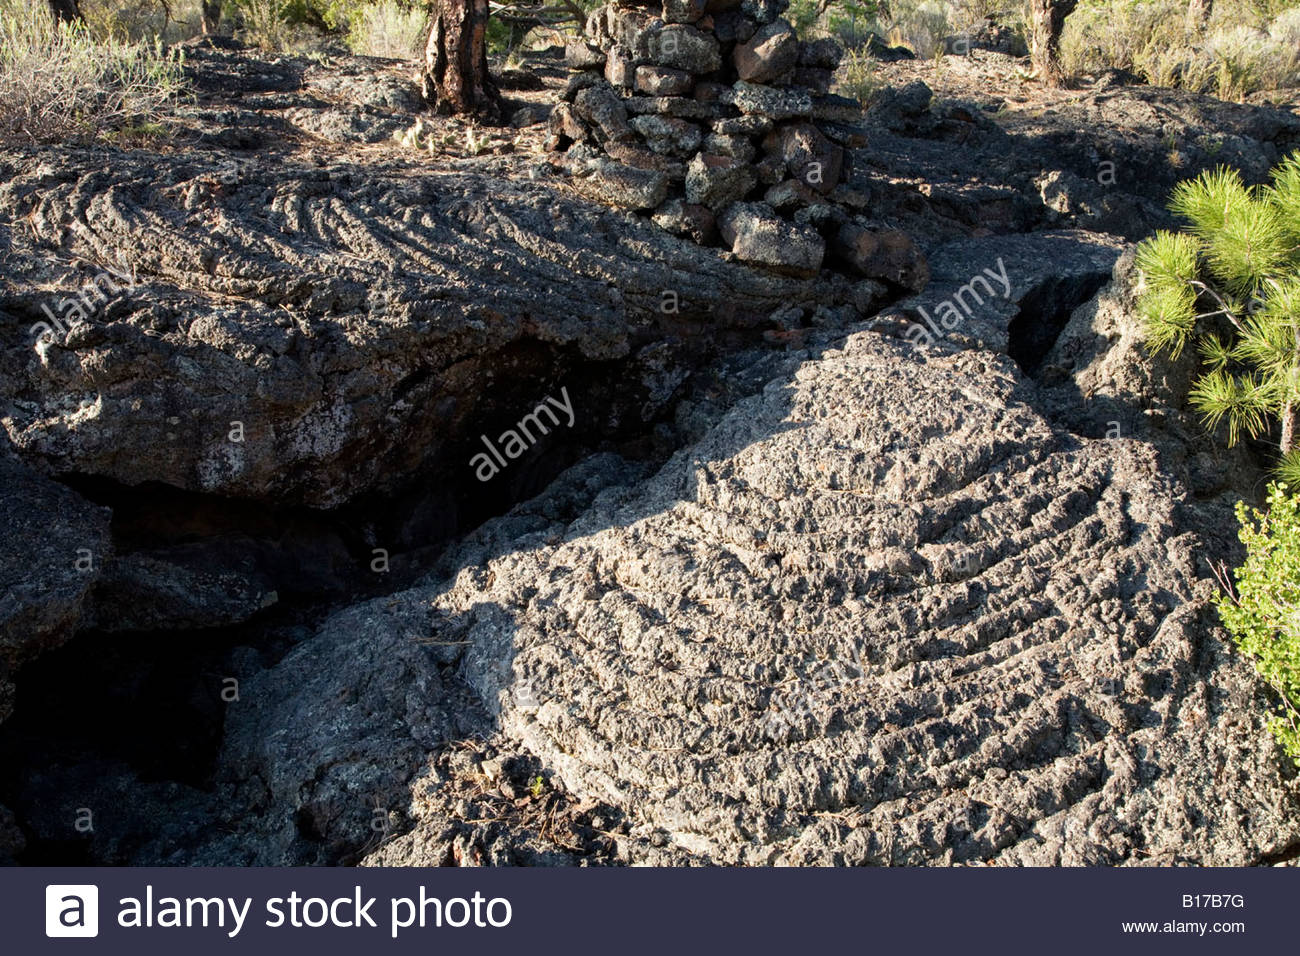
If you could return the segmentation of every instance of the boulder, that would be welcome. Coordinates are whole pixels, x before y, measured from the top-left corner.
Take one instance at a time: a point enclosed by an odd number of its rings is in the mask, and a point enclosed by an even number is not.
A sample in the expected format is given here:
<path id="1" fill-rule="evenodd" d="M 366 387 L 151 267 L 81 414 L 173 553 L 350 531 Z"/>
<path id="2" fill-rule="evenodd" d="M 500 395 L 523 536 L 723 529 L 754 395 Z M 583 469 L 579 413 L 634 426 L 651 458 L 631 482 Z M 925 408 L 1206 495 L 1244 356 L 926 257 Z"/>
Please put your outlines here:
<path id="1" fill-rule="evenodd" d="M 793 28 L 782 19 L 761 28 L 746 42 L 737 44 L 732 55 L 739 79 L 753 83 L 770 83 L 793 70 L 799 59 L 799 41 Z"/>
<path id="2" fill-rule="evenodd" d="M 748 83 L 739 79 L 733 86 L 735 97 L 735 106 L 745 115 L 756 115 L 775 121 L 811 117 L 813 108 L 812 97 L 807 90 L 781 89 Z"/>
<path id="3" fill-rule="evenodd" d="M 574 100 L 574 108 L 580 117 L 596 127 L 604 139 L 616 141 L 630 139 L 634 134 L 628 123 L 628 114 L 619 96 L 609 86 L 592 86 L 577 93 Z"/>
<path id="4" fill-rule="evenodd" d="M 825 242 L 815 229 L 785 222 L 763 203 L 734 203 L 722 211 L 718 218 L 719 231 L 724 241 L 730 245 L 732 253 L 743 261 L 763 266 L 788 275 L 811 276 L 818 274 L 825 252 Z"/>
<path id="5" fill-rule="evenodd" d="M 771 131 L 773 125 L 771 120 L 765 117 L 752 115 L 715 120 L 712 125 L 713 132 L 724 135 L 762 136 Z"/>
<path id="6" fill-rule="evenodd" d="M 748 136 L 711 133 L 704 139 L 704 150 L 706 154 L 719 155 L 734 158 L 741 162 L 748 163 L 752 162 L 757 153 L 756 147 Z"/>
<path id="7" fill-rule="evenodd" d="M 717 238 L 716 216 L 706 206 L 684 202 L 680 199 L 669 199 L 654 212 L 653 219 L 658 226 L 674 234 L 687 236 L 697 243 L 704 245 L 712 244 Z"/>
<path id="8" fill-rule="evenodd" d="M 627 49 L 618 45 L 610 47 L 604 73 L 605 79 L 611 84 L 624 90 L 631 89 L 635 82 L 635 59 Z"/>
<path id="9" fill-rule="evenodd" d="M 645 210 L 652 209 L 662 204 L 667 195 L 668 181 L 664 173 L 653 170 L 641 169 L 610 160 L 597 160 L 584 175 L 574 178 L 574 185 L 582 195 L 594 201 L 633 210 Z"/>
<path id="10" fill-rule="evenodd" d="M 864 277 L 883 280 L 913 291 L 921 291 L 928 284 L 930 273 L 926 259 L 907 234 L 896 230 L 874 231 L 856 223 L 849 222 L 840 229 L 832 245 L 834 255 Z"/>
<path id="11" fill-rule="evenodd" d="M 834 70 L 839 66 L 844 52 L 843 48 L 834 38 L 821 38 L 801 43 L 798 61 L 799 66 Z"/>
<path id="12" fill-rule="evenodd" d="M 761 25 L 773 23 L 789 8 L 789 0 L 741 0 L 740 9 L 745 16 Z"/>
<path id="13" fill-rule="evenodd" d="M 606 55 L 600 48 L 591 43 L 581 41 L 566 43 L 565 50 L 565 63 L 573 69 L 584 70 L 602 67 L 606 61 Z"/>
<path id="14" fill-rule="evenodd" d="M 695 23 L 705 16 L 707 0 L 663 0 L 662 7 L 662 18 L 667 23 Z"/>
<path id="15" fill-rule="evenodd" d="M 843 179 L 845 154 L 842 148 L 833 144 L 811 122 L 796 122 L 781 127 L 768 136 L 764 143 L 765 151 L 779 153 L 791 175 L 822 194 L 829 194 Z"/>
<path id="16" fill-rule="evenodd" d="M 730 157 L 705 154 L 696 155 L 688 164 L 685 185 L 686 200 L 690 203 L 702 205 L 716 211 L 743 198 L 755 185 L 755 174 L 749 164 Z"/>
<path id="17" fill-rule="evenodd" d="M 669 24 L 658 30 L 649 31 L 646 37 L 645 50 L 651 61 L 657 65 L 679 69 L 698 75 L 708 74 L 721 68 L 721 55 L 717 39 L 687 24 Z"/>
<path id="18" fill-rule="evenodd" d="M 631 121 L 631 125 L 644 140 L 647 146 L 656 153 L 673 156 L 688 156 L 698 149 L 704 137 L 699 126 L 686 120 L 656 115 L 635 116 Z"/>
<path id="19" fill-rule="evenodd" d="M 655 114 L 693 120 L 712 121 L 724 115 L 725 108 L 722 104 L 707 102 L 681 96 L 670 97 L 664 96 L 636 96 L 623 101 L 628 112 L 636 115 Z"/>
<path id="20" fill-rule="evenodd" d="M 555 148 L 566 148 L 569 142 L 582 142 L 589 136 L 589 129 L 578 117 L 574 108 L 569 103 L 559 102 L 552 110 L 548 119 L 549 129 L 553 137 L 559 138 Z"/>
<path id="21" fill-rule="evenodd" d="M 694 77 L 686 71 L 649 65 L 636 67 L 635 76 L 635 89 L 639 92 L 655 96 L 675 96 L 690 93 L 694 85 Z"/>

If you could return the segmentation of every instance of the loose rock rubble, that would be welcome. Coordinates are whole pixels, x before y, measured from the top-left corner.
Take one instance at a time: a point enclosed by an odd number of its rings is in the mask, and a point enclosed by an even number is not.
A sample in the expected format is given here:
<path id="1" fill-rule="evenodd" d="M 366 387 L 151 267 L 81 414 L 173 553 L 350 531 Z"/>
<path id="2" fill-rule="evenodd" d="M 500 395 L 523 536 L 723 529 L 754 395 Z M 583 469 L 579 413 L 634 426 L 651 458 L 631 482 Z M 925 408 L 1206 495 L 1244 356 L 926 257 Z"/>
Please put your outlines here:
<path id="1" fill-rule="evenodd" d="M 651 214 L 660 227 L 708 245 L 720 241 L 740 260 L 785 274 L 812 276 L 825 266 L 919 291 L 928 279 L 923 256 L 906 236 L 895 232 L 884 245 L 861 241 L 870 224 L 853 211 L 865 207 L 868 198 L 849 184 L 850 149 L 865 142 L 860 103 L 830 93 L 831 78 L 843 52 L 833 40 L 801 41 L 790 23 L 781 16 L 787 0 L 667 0 L 649 5 L 641 0 L 618 0 L 594 10 L 587 22 L 585 39 L 569 44 L 565 60 L 575 71 L 550 120 L 549 150 L 559 152 L 579 192 L 597 201 Z M 901 269 L 897 262 L 900 250 L 908 262 Z"/>

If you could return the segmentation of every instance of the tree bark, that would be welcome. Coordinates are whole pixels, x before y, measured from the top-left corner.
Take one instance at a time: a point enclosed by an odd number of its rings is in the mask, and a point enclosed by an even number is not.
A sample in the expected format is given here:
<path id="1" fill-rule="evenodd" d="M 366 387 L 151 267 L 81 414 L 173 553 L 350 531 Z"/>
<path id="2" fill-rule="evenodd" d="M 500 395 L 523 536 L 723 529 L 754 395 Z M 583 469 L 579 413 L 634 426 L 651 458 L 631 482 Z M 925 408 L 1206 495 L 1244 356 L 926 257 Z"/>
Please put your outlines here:
<path id="1" fill-rule="evenodd" d="M 1079 0 L 1031 0 L 1031 44 L 1033 65 L 1041 80 L 1051 86 L 1059 86 L 1063 78 L 1059 60 L 1059 46 L 1065 20 L 1076 7 Z"/>
<path id="2" fill-rule="evenodd" d="M 84 19 L 79 7 L 79 0 L 48 0 L 48 4 L 52 14 L 57 20 L 66 23 L 73 23 L 80 22 Z"/>
<path id="3" fill-rule="evenodd" d="M 220 23 L 222 7 L 222 0 L 202 0 L 201 6 L 202 26 L 204 35 L 212 35 L 217 33 Z"/>
<path id="4" fill-rule="evenodd" d="M 500 123 L 502 115 L 500 95 L 489 73 L 486 52 L 486 32 L 489 14 L 488 0 L 433 0 L 430 15 L 430 28 L 426 43 L 423 89 L 425 98 L 440 113 L 473 115 L 485 123 Z"/>

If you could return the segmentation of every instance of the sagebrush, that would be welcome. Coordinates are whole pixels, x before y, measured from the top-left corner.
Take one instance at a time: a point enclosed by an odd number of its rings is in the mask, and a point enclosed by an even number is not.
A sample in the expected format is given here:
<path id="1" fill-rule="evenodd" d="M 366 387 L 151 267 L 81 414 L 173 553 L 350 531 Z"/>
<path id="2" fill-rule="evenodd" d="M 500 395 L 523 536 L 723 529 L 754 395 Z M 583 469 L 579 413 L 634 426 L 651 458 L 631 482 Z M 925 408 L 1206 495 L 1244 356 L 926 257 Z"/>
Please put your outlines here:
<path id="1" fill-rule="evenodd" d="M 169 107 L 185 89 L 182 53 L 164 51 L 160 44 L 133 43 L 110 37 L 96 39 L 84 24 L 57 24 L 43 6 L 5 2 L 0 8 L 0 140 L 38 143 L 91 140 L 110 133 L 121 134 L 155 129 Z"/>

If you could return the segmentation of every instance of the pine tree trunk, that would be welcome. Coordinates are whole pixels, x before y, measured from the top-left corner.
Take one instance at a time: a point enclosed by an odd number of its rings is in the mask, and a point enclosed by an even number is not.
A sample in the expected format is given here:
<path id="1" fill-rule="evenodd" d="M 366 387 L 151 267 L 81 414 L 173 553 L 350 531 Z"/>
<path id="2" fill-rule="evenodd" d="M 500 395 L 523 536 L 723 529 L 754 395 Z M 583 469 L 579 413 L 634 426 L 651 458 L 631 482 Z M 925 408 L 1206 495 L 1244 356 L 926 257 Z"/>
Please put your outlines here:
<path id="1" fill-rule="evenodd" d="M 1065 20 L 1076 8 L 1078 0 L 1031 0 L 1031 19 L 1030 28 L 1033 65 L 1041 80 L 1051 86 L 1058 86 L 1063 79 L 1059 61 L 1059 46 Z"/>
<path id="2" fill-rule="evenodd" d="M 202 0 L 201 6 L 202 26 L 204 35 L 212 35 L 218 32 L 221 16 L 222 4 L 221 0 Z"/>
<path id="3" fill-rule="evenodd" d="M 486 31 L 489 13 L 488 0 L 433 0 L 425 54 L 424 96 L 440 114 L 470 114 L 487 123 L 500 123 L 502 110 L 499 93 L 489 73 L 486 52 Z"/>
<path id="4" fill-rule="evenodd" d="M 79 8 L 79 0 L 48 0 L 48 4 L 53 15 L 57 20 L 67 23 L 73 23 L 83 21 L 83 16 Z"/>
<path id="5" fill-rule="evenodd" d="M 1290 454 L 1294 447 L 1297 420 L 1297 411 L 1291 403 L 1286 403 L 1281 415 L 1282 428 L 1279 449 L 1282 455 Z"/>

